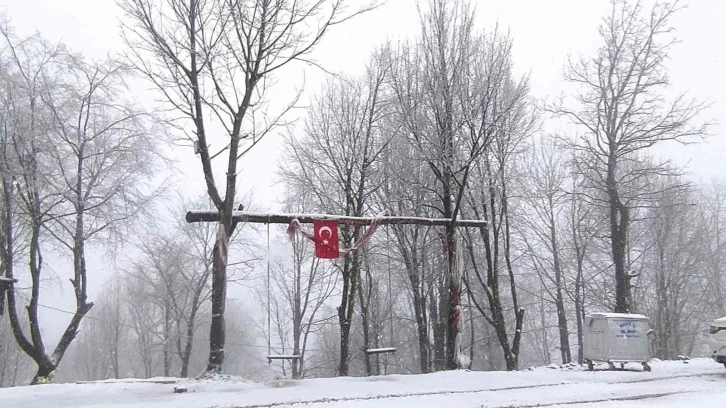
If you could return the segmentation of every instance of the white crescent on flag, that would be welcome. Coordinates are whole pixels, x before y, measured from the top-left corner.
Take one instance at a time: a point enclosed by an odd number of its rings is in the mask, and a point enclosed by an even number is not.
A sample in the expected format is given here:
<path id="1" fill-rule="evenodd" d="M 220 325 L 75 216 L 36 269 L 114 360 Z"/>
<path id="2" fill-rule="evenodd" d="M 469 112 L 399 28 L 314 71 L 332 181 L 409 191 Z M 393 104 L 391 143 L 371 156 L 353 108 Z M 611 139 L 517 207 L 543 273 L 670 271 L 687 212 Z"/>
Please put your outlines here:
<path id="1" fill-rule="evenodd" d="M 327 226 L 324 226 L 320 228 L 318 233 L 320 237 L 324 239 L 328 239 L 332 237 L 332 230 L 331 228 Z M 324 237 L 323 234 L 323 232 L 327 232 L 328 236 L 329 237 Z"/>

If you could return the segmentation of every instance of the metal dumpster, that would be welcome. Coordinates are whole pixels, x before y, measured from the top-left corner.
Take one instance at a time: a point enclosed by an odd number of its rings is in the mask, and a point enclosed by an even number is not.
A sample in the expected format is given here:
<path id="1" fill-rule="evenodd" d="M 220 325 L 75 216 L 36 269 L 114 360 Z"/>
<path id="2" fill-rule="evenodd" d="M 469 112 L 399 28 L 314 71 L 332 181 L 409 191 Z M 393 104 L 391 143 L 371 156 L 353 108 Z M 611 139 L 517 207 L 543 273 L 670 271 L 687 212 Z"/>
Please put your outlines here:
<path id="1" fill-rule="evenodd" d="M 627 362 L 634 362 L 641 363 L 645 371 L 650 371 L 649 358 L 649 339 L 650 329 L 647 316 L 635 314 L 607 313 L 593 313 L 585 316 L 584 339 L 584 358 L 590 371 L 594 369 L 594 362 L 607 362 L 611 370 L 615 368 L 614 363 L 620 363 L 622 369 Z"/>

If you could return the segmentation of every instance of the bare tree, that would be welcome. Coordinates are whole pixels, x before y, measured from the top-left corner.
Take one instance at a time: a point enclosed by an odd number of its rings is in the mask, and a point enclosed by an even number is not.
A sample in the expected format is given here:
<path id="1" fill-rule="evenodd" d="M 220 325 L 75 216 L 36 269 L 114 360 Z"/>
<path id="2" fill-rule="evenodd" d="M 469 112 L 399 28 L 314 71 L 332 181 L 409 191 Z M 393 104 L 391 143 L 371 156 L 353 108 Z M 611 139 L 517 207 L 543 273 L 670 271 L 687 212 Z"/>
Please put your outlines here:
<path id="1" fill-rule="evenodd" d="M 554 303 L 557 315 L 561 360 L 563 364 L 570 363 L 572 358 L 570 349 L 569 334 L 565 297 L 567 286 L 563 257 L 561 228 L 567 199 L 565 188 L 566 179 L 568 175 L 566 163 L 563 156 L 551 142 L 544 139 L 533 146 L 531 159 L 525 162 L 530 170 L 527 180 L 525 200 L 528 204 L 521 212 L 528 229 L 522 233 L 534 269 L 540 278 L 544 292 L 549 296 L 549 301 Z M 542 327 L 546 326 L 543 318 Z M 531 233 L 531 238 L 526 237 Z"/>
<path id="2" fill-rule="evenodd" d="M 590 202 L 582 199 L 589 178 L 583 176 L 577 169 L 577 159 L 571 159 L 568 164 L 570 185 L 568 190 L 567 229 L 568 238 L 567 247 L 570 254 L 572 272 L 569 279 L 571 284 L 565 286 L 566 292 L 574 304 L 578 344 L 578 363 L 582 364 L 584 360 L 584 326 L 586 295 L 586 290 L 589 276 L 586 272 L 589 251 L 591 251 L 597 236 L 599 236 L 603 226 L 598 217 L 597 207 L 592 206 Z"/>
<path id="3" fill-rule="evenodd" d="M 726 316 L 726 284 L 722 272 L 724 263 L 726 259 L 726 242 L 724 242 L 726 225 L 726 183 L 722 180 L 715 180 L 702 189 L 700 203 L 702 216 L 706 227 L 706 235 L 711 238 L 708 242 L 707 262 L 704 268 L 707 272 L 709 281 L 708 287 L 710 308 L 717 317 Z"/>
<path id="4" fill-rule="evenodd" d="M 178 335 L 176 342 L 177 352 L 181 361 L 180 377 L 187 377 L 189 373 L 189 366 L 194 345 L 194 339 L 200 324 L 198 320 L 198 315 L 205 310 L 204 305 L 209 299 L 211 294 L 209 278 L 212 272 L 213 252 L 215 237 L 214 228 L 209 224 L 188 224 L 183 222 L 181 215 L 184 211 L 177 211 L 177 228 L 182 235 L 186 250 L 188 264 L 183 265 L 180 269 L 182 293 L 174 297 L 175 319 L 176 328 Z M 182 209 L 204 208 L 204 204 L 209 205 L 208 200 L 185 201 Z"/>
<path id="5" fill-rule="evenodd" d="M 105 283 L 99 296 L 99 300 L 83 321 L 79 330 L 79 335 L 69 348 L 67 353 L 59 367 L 57 379 L 61 383 L 82 380 L 101 380 L 111 378 L 120 378 L 127 373 L 132 372 L 133 365 L 128 356 L 136 347 L 130 345 L 131 336 L 129 336 L 130 320 L 126 312 L 126 305 L 127 299 L 122 275 L 115 275 Z"/>
<path id="6" fill-rule="evenodd" d="M 591 167 L 587 173 L 596 188 L 604 194 L 598 201 L 608 209 L 611 254 L 614 266 L 616 291 L 615 312 L 629 312 L 631 308 L 630 282 L 626 257 L 634 200 L 642 200 L 650 191 L 634 191 L 631 186 L 638 183 L 645 177 L 663 173 L 666 164 L 636 165 L 643 162 L 642 153 L 653 146 L 667 141 L 688 142 L 707 133 L 707 125 L 693 125 L 697 115 L 704 110 L 705 105 L 689 99 L 682 93 L 669 103 L 664 96 L 664 91 L 669 85 L 666 66 L 668 54 L 674 44 L 672 18 L 682 6 L 678 0 L 669 3 L 657 2 L 647 11 L 641 1 L 611 0 L 611 12 L 600 25 L 601 46 L 594 57 L 569 61 L 565 69 L 565 80 L 578 87 L 572 99 L 550 107 L 554 113 L 566 116 L 583 129 L 583 134 L 574 144 L 574 148 L 593 158 L 587 162 Z"/>
<path id="7" fill-rule="evenodd" d="M 163 345 L 164 374 L 168 375 L 172 365 L 172 355 L 175 354 L 179 357 L 180 377 L 187 377 L 196 335 L 201 325 L 199 316 L 206 311 L 204 305 L 209 299 L 211 291 L 209 282 L 212 271 L 212 255 L 215 238 L 215 229 L 209 224 L 188 224 L 183 221 L 183 214 L 191 208 L 203 208 L 208 205 L 208 200 L 201 199 L 194 201 L 182 201 L 180 207 L 169 209 L 176 216 L 169 222 L 176 227 L 170 230 L 151 222 L 152 230 L 139 244 L 141 257 L 129 273 L 133 279 L 139 279 L 143 287 L 151 290 L 148 301 L 156 305 L 161 311 L 155 324 L 162 329 L 160 341 Z"/>
<path id="8" fill-rule="evenodd" d="M 195 201 L 181 201 L 148 216 L 145 223 L 151 231 L 144 233 L 137 244 L 139 255 L 124 272 L 107 283 L 100 302 L 90 315 L 91 323 L 82 326 L 80 343 L 72 349 L 68 369 L 76 371 L 75 376 L 63 373 L 62 380 L 91 380 L 104 379 L 110 376 L 119 377 L 122 363 L 126 372 L 138 376 L 149 377 L 160 374 L 167 375 L 178 369 L 180 377 L 186 377 L 193 362 L 193 356 L 199 354 L 198 340 L 205 338 L 198 333 L 210 322 L 201 318 L 208 313 L 207 303 L 211 292 L 210 281 L 215 230 L 212 224 L 189 224 L 183 221 L 183 214 L 190 208 L 204 208 L 209 200 L 202 199 Z M 84 358 L 91 354 L 98 356 L 90 361 Z M 172 214 L 172 220 L 166 220 L 164 214 Z"/>
<path id="9" fill-rule="evenodd" d="M 149 285 L 147 276 L 145 276 L 142 263 L 133 266 L 132 272 L 124 275 L 126 306 L 126 312 L 129 317 L 132 332 L 134 336 L 132 340 L 138 355 L 134 357 L 140 364 L 140 369 L 135 370 L 135 375 L 149 378 L 154 375 L 159 361 L 158 357 L 160 349 L 164 351 L 168 359 L 171 340 L 169 333 L 160 332 L 160 328 L 163 324 L 164 310 L 159 310 L 159 303 L 163 306 L 169 305 L 159 298 L 159 294 L 154 286 Z M 166 371 L 170 370 L 169 363 L 167 359 Z"/>
<path id="10" fill-rule="evenodd" d="M 123 69 L 111 61 L 89 63 L 79 56 L 72 55 L 61 45 L 51 45 L 37 35 L 22 39 L 16 37 L 5 21 L 1 31 L 4 43 L 10 54 L 8 68 L 16 85 L 11 97 L 18 116 L 12 120 L 13 126 L 6 129 L 18 171 L 13 174 L 6 172 L 10 180 L 15 179 L 15 185 L 8 185 L 5 195 L 11 214 L 13 195 L 18 193 L 19 212 L 29 230 L 27 255 L 32 285 L 29 301 L 30 336 L 26 335 L 17 318 L 15 292 L 9 296 L 10 316 L 16 339 L 23 350 L 38 363 L 38 373 L 33 382 L 51 380 L 54 372 L 77 333 L 82 319 L 92 306 L 87 297 L 86 247 L 97 238 L 109 238 L 150 200 L 155 190 L 146 184 L 154 167 L 152 159 L 160 144 L 151 144 L 144 112 L 124 98 Z M 71 281 L 76 301 L 76 310 L 52 353 L 47 355 L 39 326 L 37 311 L 44 267 L 41 241 L 46 233 L 55 238 L 53 243 L 73 258 L 73 277 Z M 5 257 L 9 276 L 12 276 L 13 260 Z M 13 244 L 6 242 L 7 253 L 11 255 Z M 5 230 L 13 241 L 13 231 Z"/>
<path id="11" fill-rule="evenodd" d="M 314 257 L 312 247 L 307 239 L 293 239 L 291 246 L 278 241 L 273 242 L 274 247 L 284 248 L 285 253 L 292 252 L 291 261 L 289 256 L 275 257 L 271 253 L 269 282 L 265 282 L 264 293 L 259 293 L 261 302 L 269 313 L 269 332 L 264 335 L 269 337 L 271 349 L 283 355 L 291 354 L 300 358 L 290 361 L 291 374 L 294 379 L 304 378 L 308 370 L 308 346 L 324 324 L 330 324 L 336 316 L 323 314 L 325 306 L 337 290 L 337 270 L 332 266 Z M 310 199 L 311 192 L 303 190 L 293 195 L 297 198 L 285 205 L 285 211 L 293 213 L 308 213 L 306 205 L 315 201 Z M 284 359 L 280 367 L 285 372 Z M 267 326 L 268 322 L 263 322 L 262 327 Z"/>
<path id="12" fill-rule="evenodd" d="M 422 35 L 417 44 L 403 46 L 394 75 L 394 85 L 401 121 L 411 142 L 418 148 L 421 157 L 437 180 L 431 193 L 437 199 L 436 210 L 443 218 L 455 220 L 460 216 L 473 166 L 486 151 L 497 129 L 504 125 L 503 120 L 525 93 L 526 80 L 516 85 L 509 70 L 511 45 L 508 40 L 501 40 L 498 32 L 487 36 L 474 28 L 474 12 L 469 2 L 432 0 L 429 4 L 429 11 L 422 18 Z M 446 368 L 451 369 L 458 367 L 458 338 L 460 330 L 461 277 L 456 273 L 456 233 L 452 223 L 441 236 L 447 267 L 442 284 L 446 286 L 441 298 L 443 315 L 438 317 L 446 322 L 445 343 L 440 345 L 446 353 Z M 513 86 L 512 98 L 495 106 L 505 85 Z"/>
<path id="13" fill-rule="evenodd" d="M 32 361 L 17 344 L 14 339 L 12 329 L 7 318 L 3 317 L 0 320 L 0 388 L 5 387 L 12 387 L 26 383 L 29 378 L 32 378 Z"/>
<path id="14" fill-rule="evenodd" d="M 666 177 L 660 179 L 662 193 L 647 211 L 642 223 L 647 226 L 647 233 L 644 240 L 645 251 L 641 276 L 639 284 L 643 307 L 653 319 L 655 354 L 660 359 L 674 359 L 680 355 L 690 355 L 694 348 L 699 327 L 708 323 L 708 316 L 702 316 L 708 302 L 710 280 L 705 266 L 708 262 L 710 242 L 717 238 L 708 234 L 709 230 L 701 209 L 694 204 L 698 202 L 695 191 L 670 191 L 669 185 L 680 184 L 678 177 Z"/>
<path id="15" fill-rule="evenodd" d="M 373 195 L 381 185 L 372 175 L 376 170 L 376 163 L 385 146 L 380 127 L 382 118 L 387 114 L 384 87 L 390 64 L 386 50 L 375 55 L 363 79 L 338 79 L 330 81 L 314 103 L 305 122 L 305 135 L 301 139 L 289 139 L 291 147 L 287 162 L 292 163 L 282 169 L 282 175 L 290 183 L 309 194 L 302 199 L 311 199 L 314 207 L 324 211 L 350 216 L 362 216 L 371 206 Z M 358 294 L 363 257 L 361 251 L 354 251 L 345 255 L 340 265 L 336 265 L 340 270 L 342 281 L 341 304 L 338 310 L 338 318 L 341 329 L 339 375 L 347 377 L 348 373 L 350 335 L 355 306 L 355 299 Z M 351 248 L 360 240 L 363 230 L 361 226 L 342 225 L 341 238 L 344 247 Z"/>
<path id="16" fill-rule="evenodd" d="M 429 306 L 428 298 L 433 292 L 431 285 L 432 280 L 427 271 L 427 261 L 430 250 L 435 244 L 431 229 L 425 226 L 415 225 L 406 226 L 394 224 L 390 226 L 397 254 L 393 255 L 402 261 L 406 275 L 416 327 L 420 373 L 430 373 L 432 364 L 430 331 L 432 323 L 428 312 Z M 431 217 L 429 187 L 432 183 L 430 172 L 421 162 L 416 148 L 402 137 L 393 137 L 382 155 L 385 180 L 377 195 L 381 206 L 395 213 L 421 217 Z"/>
<path id="17" fill-rule="evenodd" d="M 8 314 L 15 338 L 19 345 L 38 365 L 38 374 L 32 383 L 49 377 L 57 365 L 46 352 L 38 319 L 38 305 L 43 264 L 40 243 L 44 224 L 48 222 L 50 211 L 62 201 L 45 178 L 45 173 L 41 167 L 47 165 L 46 157 L 41 155 L 40 146 L 48 142 L 49 125 L 41 112 L 45 109 L 41 97 L 44 87 L 50 85 L 44 81 L 51 74 L 49 66 L 53 64 L 61 51 L 61 47 L 48 45 L 38 35 L 25 39 L 18 39 L 11 30 L 6 19 L 2 24 L 2 38 L 6 46 L 10 50 L 7 62 L 4 66 L 6 83 L 7 96 L 6 103 L 11 105 L 13 114 L 5 117 L 4 137 L 6 158 L 13 157 L 9 162 L 15 165 L 14 170 L 4 165 L 4 240 L 3 263 L 5 276 L 13 280 L 14 276 L 16 247 L 14 226 L 20 222 L 9 218 L 13 215 L 19 215 L 28 230 L 27 255 L 32 285 L 29 303 L 27 308 L 31 338 L 27 337 L 17 311 L 19 293 L 13 288 L 7 292 Z"/>
<path id="18" fill-rule="evenodd" d="M 293 0 L 118 0 L 131 22 L 125 29 L 125 37 L 136 66 L 158 89 L 175 112 L 186 120 L 182 128 L 191 128 L 194 142 L 200 158 L 208 195 L 220 214 L 213 270 L 212 310 L 213 318 L 210 335 L 210 356 L 207 371 L 218 372 L 223 368 L 225 338 L 224 319 L 229 241 L 233 231 L 232 213 L 235 207 L 239 159 L 272 130 L 281 124 L 281 118 L 296 103 L 297 97 L 279 114 L 268 116 L 266 109 L 266 94 L 279 70 L 293 61 L 304 60 L 329 29 L 353 16 L 343 14 L 344 0 L 302 2 Z M 227 159 L 223 192 L 216 184 L 211 160 L 226 153 Z M 211 153 L 208 132 L 214 122 L 222 126 L 225 136 L 221 139 L 223 148 Z"/>
<path id="19" fill-rule="evenodd" d="M 488 220 L 490 228 L 480 228 L 478 238 L 466 230 L 467 251 L 472 264 L 473 273 L 466 283 L 467 287 L 474 292 L 483 291 L 484 296 L 472 296 L 473 303 L 491 326 L 502 350 L 507 370 L 517 370 L 525 310 L 519 301 L 516 283 L 515 266 L 513 262 L 512 223 L 513 216 L 510 210 L 512 203 L 511 182 L 516 171 L 514 161 L 527 130 L 527 125 L 522 128 L 516 126 L 509 130 L 503 131 L 498 135 L 497 146 L 488 157 L 475 165 L 472 187 L 472 191 L 469 195 L 470 210 L 478 218 Z M 512 310 L 514 326 L 511 330 L 506 314 L 507 310 Z M 503 291 L 502 284 L 508 284 L 508 291 Z"/>
<path id="20" fill-rule="evenodd" d="M 47 92 L 43 97 L 51 112 L 54 123 L 54 136 L 58 138 L 57 148 L 49 150 L 59 171 L 55 183 L 63 187 L 64 205 L 54 210 L 58 216 L 47 227 L 58 243 L 73 254 L 74 276 L 72 280 L 77 298 L 77 311 L 58 345 L 59 350 L 65 349 L 75 336 L 81 319 L 93 305 L 87 301 L 87 268 L 85 260 L 88 245 L 101 239 L 107 244 L 122 231 L 122 227 L 145 209 L 159 190 L 147 183 L 163 159 L 158 153 L 163 143 L 163 129 L 156 129 L 153 135 L 148 115 L 129 100 L 124 100 L 123 90 L 127 85 L 124 80 L 127 73 L 123 66 L 113 61 L 107 61 L 97 64 L 89 63 L 75 56 L 65 72 L 70 82 L 78 87 L 78 91 L 69 94 L 62 87 L 57 93 Z M 66 171 L 69 167 L 76 171 Z"/>

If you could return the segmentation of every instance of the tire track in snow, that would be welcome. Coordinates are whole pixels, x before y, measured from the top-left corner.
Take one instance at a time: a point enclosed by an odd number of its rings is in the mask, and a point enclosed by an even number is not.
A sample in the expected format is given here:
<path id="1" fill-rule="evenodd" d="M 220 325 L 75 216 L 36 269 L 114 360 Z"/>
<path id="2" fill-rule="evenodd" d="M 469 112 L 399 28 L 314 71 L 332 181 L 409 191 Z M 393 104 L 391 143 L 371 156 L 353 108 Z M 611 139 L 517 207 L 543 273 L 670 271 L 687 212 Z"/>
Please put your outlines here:
<path id="1" fill-rule="evenodd" d="M 560 383 L 553 383 L 522 386 L 518 386 L 472 390 L 437 391 L 421 392 L 416 392 L 404 394 L 384 394 L 356 397 L 318 398 L 320 399 L 300 400 L 248 405 L 233 406 L 228 408 L 271 408 L 285 406 L 332 403 L 341 402 L 368 401 L 370 400 L 421 397 L 439 395 L 451 395 L 470 394 L 486 392 L 493 392 L 517 390 L 550 387 L 577 384 L 576 382 L 562 382 Z"/>
<path id="2" fill-rule="evenodd" d="M 511 405 L 496 407 L 492 408 L 529 408 L 548 407 L 555 406 L 576 405 L 591 404 L 608 402 L 627 401 L 636 401 L 650 399 L 662 398 L 668 396 L 692 393 L 697 391 L 678 391 L 662 393 L 655 393 L 621 397 L 602 398 L 590 400 L 585 400 L 558 402 L 518 405 Z M 620 383 L 611 383 L 615 385 Z"/>
<path id="3" fill-rule="evenodd" d="M 342 402 L 368 401 L 373 400 L 452 395 L 473 394 L 543 388 L 582 384 L 581 380 L 566 382 L 540 384 L 469 390 L 437 391 L 383 394 L 357 397 L 341 397 L 286 401 L 246 405 L 236 405 L 228 408 L 271 408 L 315 404 L 326 404 Z M 604 384 L 608 385 L 627 384 L 664 381 L 681 378 L 724 376 L 723 372 L 717 373 L 704 373 L 684 374 L 626 381 L 604 382 L 592 382 L 588 384 Z M 638 396 L 630 397 L 613 397 L 597 401 L 576 401 L 551 403 L 542 403 L 535 405 L 508 405 L 494 408 L 506 408 L 517 407 L 526 408 L 573 404 L 579 404 L 592 403 L 632 398 L 638 399 Z M 679 391 L 672 394 L 685 393 L 691 391 Z"/>
<path id="4" fill-rule="evenodd" d="M 705 373 L 685 374 L 681 374 L 664 377 L 649 378 L 626 381 L 610 382 L 605 382 L 608 384 L 626 384 L 641 383 L 659 381 L 674 379 L 682 378 L 697 377 L 726 377 L 726 373 L 722 372 Z"/>

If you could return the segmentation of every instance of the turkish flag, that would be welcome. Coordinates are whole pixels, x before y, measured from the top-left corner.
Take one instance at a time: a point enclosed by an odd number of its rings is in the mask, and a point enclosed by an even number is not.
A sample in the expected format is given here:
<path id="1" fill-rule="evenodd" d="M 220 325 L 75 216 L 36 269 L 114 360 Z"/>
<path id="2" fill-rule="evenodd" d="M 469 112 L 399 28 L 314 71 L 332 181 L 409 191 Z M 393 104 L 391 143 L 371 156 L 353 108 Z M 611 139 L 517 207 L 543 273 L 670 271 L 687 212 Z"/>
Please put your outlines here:
<path id="1" fill-rule="evenodd" d="M 339 257 L 338 222 L 335 220 L 313 220 L 315 244 L 315 253 L 317 258 L 328 259 L 335 259 Z"/>

